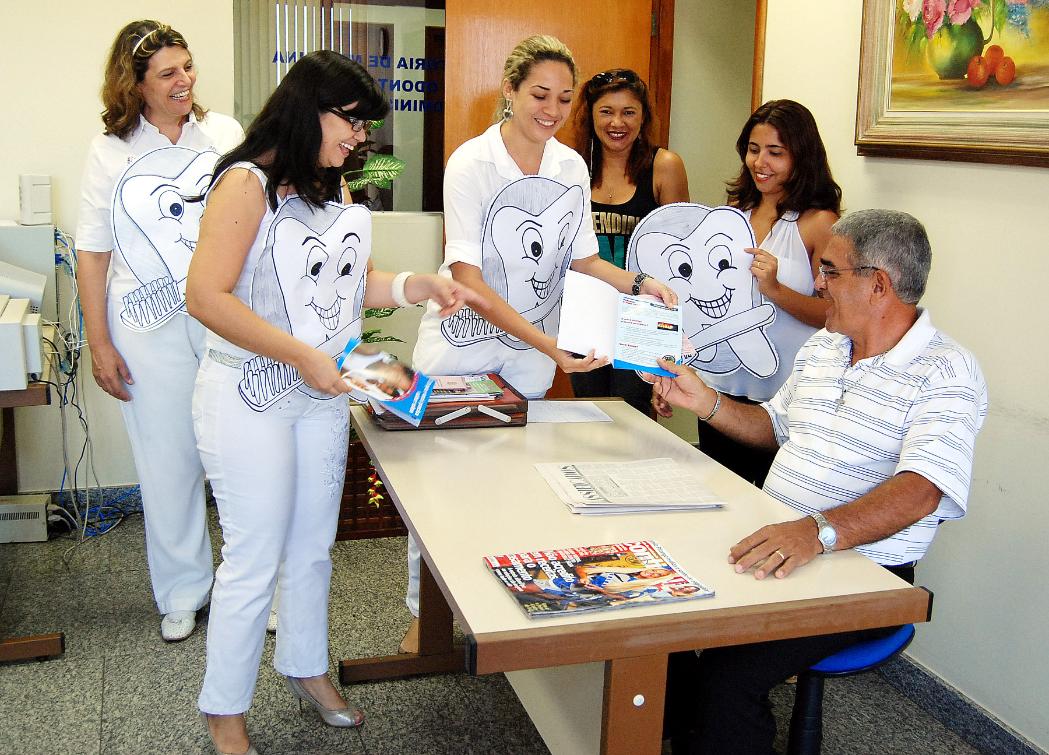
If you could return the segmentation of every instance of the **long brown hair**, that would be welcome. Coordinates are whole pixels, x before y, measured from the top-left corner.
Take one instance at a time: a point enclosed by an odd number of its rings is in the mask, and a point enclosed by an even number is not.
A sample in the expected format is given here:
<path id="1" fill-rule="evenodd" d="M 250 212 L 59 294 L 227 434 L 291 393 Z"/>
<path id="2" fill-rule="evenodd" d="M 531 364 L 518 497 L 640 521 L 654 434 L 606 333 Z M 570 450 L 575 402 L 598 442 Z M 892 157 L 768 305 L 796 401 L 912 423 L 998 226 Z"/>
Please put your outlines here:
<path id="1" fill-rule="evenodd" d="M 591 184 L 601 183 L 603 166 L 603 146 L 593 130 L 593 109 L 598 100 L 605 95 L 617 91 L 627 91 L 636 97 L 641 104 L 642 112 L 642 121 L 639 134 L 631 148 L 626 170 L 628 179 L 636 186 L 642 172 L 651 161 L 658 148 L 653 142 L 653 114 L 647 86 L 634 71 L 627 69 L 613 69 L 596 75 L 583 85 L 582 94 L 574 116 L 576 148 L 587 164 L 591 177 Z"/>
<path id="2" fill-rule="evenodd" d="M 169 26 L 153 20 L 146 19 L 131 22 L 119 31 L 112 45 L 106 62 L 101 97 L 105 109 L 101 115 L 105 128 L 104 133 L 126 138 L 136 127 L 145 105 L 138 88 L 148 68 L 150 58 L 163 47 L 176 46 L 189 50 L 188 45 L 184 37 Z M 200 120 L 207 111 L 194 100 L 192 108 L 194 115 Z"/>
<path id="3" fill-rule="evenodd" d="M 775 128 L 793 160 L 792 174 L 784 184 L 784 195 L 777 205 L 778 217 L 788 210 L 802 213 L 810 209 L 825 209 L 841 215 L 841 189 L 832 176 L 825 148 L 812 113 L 804 106 L 794 100 L 770 100 L 753 112 L 744 125 L 737 140 L 736 149 L 743 164 L 738 176 L 727 184 L 728 204 L 742 210 L 754 209 L 760 204 L 761 195 L 746 164 L 746 159 L 751 131 L 757 124 L 767 124 Z"/>

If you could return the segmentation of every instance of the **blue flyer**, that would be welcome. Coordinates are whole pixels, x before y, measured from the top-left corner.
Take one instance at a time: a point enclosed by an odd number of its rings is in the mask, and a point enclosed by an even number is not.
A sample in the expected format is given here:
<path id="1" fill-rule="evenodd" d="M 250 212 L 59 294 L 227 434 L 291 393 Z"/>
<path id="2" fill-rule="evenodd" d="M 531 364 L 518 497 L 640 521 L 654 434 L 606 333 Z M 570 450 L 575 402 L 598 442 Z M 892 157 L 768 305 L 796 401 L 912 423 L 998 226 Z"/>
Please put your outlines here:
<path id="1" fill-rule="evenodd" d="M 337 363 L 344 379 L 351 388 L 350 396 L 360 402 L 370 402 L 416 426 L 420 424 L 430 398 L 435 383 L 432 379 L 397 360 L 395 356 L 364 343 L 356 338 L 349 340 Z"/>

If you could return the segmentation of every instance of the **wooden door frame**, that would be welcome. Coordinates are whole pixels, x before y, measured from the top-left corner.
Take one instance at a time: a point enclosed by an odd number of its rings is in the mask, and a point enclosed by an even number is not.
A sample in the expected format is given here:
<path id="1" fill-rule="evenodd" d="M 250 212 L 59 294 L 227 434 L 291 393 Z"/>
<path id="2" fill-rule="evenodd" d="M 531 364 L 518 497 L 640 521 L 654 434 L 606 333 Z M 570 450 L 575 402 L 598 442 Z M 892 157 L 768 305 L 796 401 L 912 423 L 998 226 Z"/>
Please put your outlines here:
<path id="1" fill-rule="evenodd" d="M 763 73 L 765 53 L 767 6 L 767 0 L 756 0 L 754 47 L 752 82 L 751 107 L 752 112 L 758 108 L 763 102 Z"/>

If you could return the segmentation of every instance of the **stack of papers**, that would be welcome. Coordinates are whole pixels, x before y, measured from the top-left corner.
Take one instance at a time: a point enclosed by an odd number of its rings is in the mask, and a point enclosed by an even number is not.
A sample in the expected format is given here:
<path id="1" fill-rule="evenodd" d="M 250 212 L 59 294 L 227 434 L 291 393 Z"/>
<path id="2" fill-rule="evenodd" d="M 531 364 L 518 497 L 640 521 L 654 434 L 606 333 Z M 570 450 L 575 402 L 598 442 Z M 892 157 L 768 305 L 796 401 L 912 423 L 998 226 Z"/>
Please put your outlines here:
<path id="1" fill-rule="evenodd" d="M 724 502 L 703 486 L 694 475 L 673 459 L 659 458 L 627 462 L 541 463 L 534 465 L 546 481 L 573 513 L 588 514 L 612 514 L 663 511 L 681 511 L 722 507 Z"/>
<path id="2" fill-rule="evenodd" d="M 479 401 L 492 400 L 500 397 L 504 391 L 487 374 L 480 375 L 444 376 L 434 376 L 435 383 L 430 400 L 434 402 L 473 401 Z"/>

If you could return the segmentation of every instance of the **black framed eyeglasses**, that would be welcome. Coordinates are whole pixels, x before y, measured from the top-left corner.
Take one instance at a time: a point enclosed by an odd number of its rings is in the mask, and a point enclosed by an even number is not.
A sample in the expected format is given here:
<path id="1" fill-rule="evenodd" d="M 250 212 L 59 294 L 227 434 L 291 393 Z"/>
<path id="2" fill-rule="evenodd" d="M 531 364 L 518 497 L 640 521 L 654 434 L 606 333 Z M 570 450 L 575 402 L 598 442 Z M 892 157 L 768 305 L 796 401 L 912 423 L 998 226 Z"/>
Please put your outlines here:
<path id="1" fill-rule="evenodd" d="M 350 124 L 353 132 L 358 133 L 362 131 L 370 131 L 377 127 L 377 121 L 364 120 L 354 117 L 337 107 L 329 107 L 324 110 L 341 118 Z"/>
<path id="2" fill-rule="evenodd" d="M 602 86 L 617 83 L 633 84 L 640 80 L 636 72 L 629 69 L 614 69 L 599 73 L 592 77 L 591 83 Z"/>
<path id="3" fill-rule="evenodd" d="M 817 265 L 818 277 L 822 277 L 826 280 L 837 279 L 842 273 L 866 270 L 879 270 L 880 268 L 871 265 L 859 266 L 851 268 L 826 268 L 822 265 Z"/>

